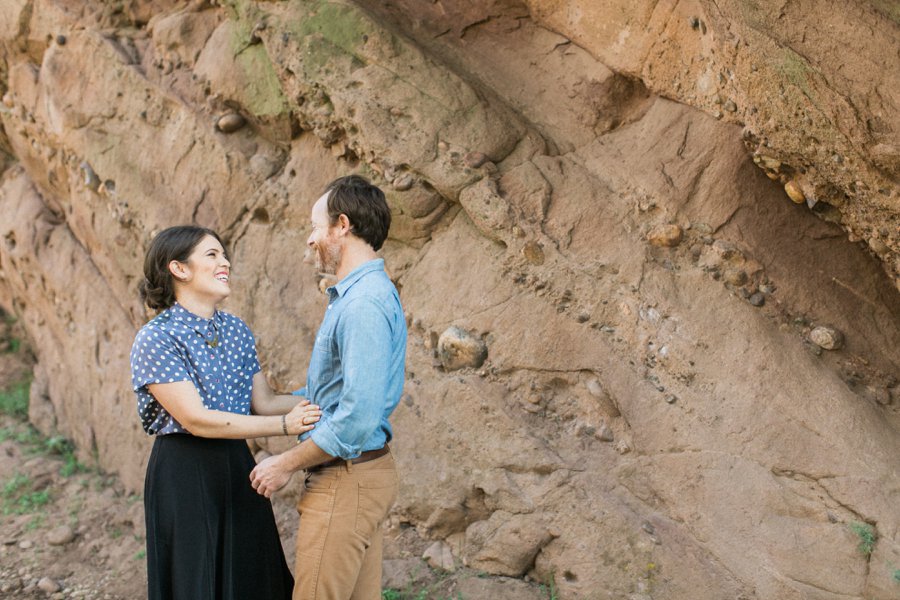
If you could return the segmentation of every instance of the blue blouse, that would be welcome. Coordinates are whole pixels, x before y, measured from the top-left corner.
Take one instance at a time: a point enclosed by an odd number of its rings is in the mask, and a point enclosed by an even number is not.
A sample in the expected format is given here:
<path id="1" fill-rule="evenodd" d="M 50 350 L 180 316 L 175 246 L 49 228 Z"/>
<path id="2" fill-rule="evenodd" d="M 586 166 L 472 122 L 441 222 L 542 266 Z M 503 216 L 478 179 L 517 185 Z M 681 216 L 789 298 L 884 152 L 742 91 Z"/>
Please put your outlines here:
<path id="1" fill-rule="evenodd" d="M 218 310 L 211 319 L 204 319 L 191 313 L 176 302 L 172 307 L 163 311 L 143 327 L 136 336 L 130 356 L 133 388 L 137 396 L 138 412 L 144 430 L 149 434 L 190 433 L 163 408 L 147 389 L 148 384 L 192 381 L 207 409 L 250 415 L 252 378 L 260 369 L 253 335 L 247 325 L 238 317 Z"/>

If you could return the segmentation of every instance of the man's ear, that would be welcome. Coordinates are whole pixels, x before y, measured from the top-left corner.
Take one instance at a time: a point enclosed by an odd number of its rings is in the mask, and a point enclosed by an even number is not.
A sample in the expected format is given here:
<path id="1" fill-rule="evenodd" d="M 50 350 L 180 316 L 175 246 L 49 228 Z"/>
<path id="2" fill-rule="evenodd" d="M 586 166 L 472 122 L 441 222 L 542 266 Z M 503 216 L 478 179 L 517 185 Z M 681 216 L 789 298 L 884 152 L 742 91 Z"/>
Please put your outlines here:
<path id="1" fill-rule="evenodd" d="M 173 259 L 168 265 L 168 268 L 170 272 L 177 281 L 185 282 L 188 281 L 191 275 L 189 271 L 184 264 Z"/>
<path id="2" fill-rule="evenodd" d="M 345 214 L 341 213 L 338 217 L 338 225 L 342 234 L 349 233 L 352 231 L 352 226 L 350 223 L 349 219 Z"/>

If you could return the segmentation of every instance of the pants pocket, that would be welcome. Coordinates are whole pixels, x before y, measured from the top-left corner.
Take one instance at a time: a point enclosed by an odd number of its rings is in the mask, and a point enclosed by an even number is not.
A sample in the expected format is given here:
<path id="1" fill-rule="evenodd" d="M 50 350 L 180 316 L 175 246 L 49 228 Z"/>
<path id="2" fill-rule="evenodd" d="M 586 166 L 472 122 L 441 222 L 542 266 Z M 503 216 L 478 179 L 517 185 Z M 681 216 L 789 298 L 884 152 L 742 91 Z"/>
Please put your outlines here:
<path id="1" fill-rule="evenodd" d="M 335 490 L 324 488 L 307 488 L 303 493 L 297 505 L 300 520 L 296 542 L 297 554 L 317 557 L 321 555 L 327 535 L 335 500 Z"/>
<path id="2" fill-rule="evenodd" d="M 373 535 L 387 516 L 389 510 L 396 500 L 398 484 L 395 475 L 391 471 L 389 481 L 376 484 L 358 483 L 358 502 L 355 527 L 356 533 L 362 536 L 368 544 Z"/>

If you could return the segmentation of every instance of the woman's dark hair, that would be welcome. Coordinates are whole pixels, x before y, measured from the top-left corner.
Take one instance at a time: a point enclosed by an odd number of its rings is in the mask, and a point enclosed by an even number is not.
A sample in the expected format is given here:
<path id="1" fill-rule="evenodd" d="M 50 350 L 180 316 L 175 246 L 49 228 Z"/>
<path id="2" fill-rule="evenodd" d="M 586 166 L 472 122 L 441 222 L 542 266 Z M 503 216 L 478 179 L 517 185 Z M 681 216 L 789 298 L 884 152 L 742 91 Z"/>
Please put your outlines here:
<path id="1" fill-rule="evenodd" d="M 383 191 L 358 174 L 337 178 L 326 187 L 325 192 L 330 192 L 327 203 L 330 224 L 335 224 L 340 214 L 346 215 L 350 223 L 352 233 L 365 241 L 376 251 L 381 248 L 390 228 L 391 216 Z"/>
<path id="2" fill-rule="evenodd" d="M 213 236 L 225 249 L 225 244 L 216 232 L 206 228 L 195 226 L 176 226 L 165 229 L 153 239 L 146 254 L 144 264 L 144 278 L 138 286 L 141 299 L 149 308 L 159 311 L 171 307 L 175 301 L 175 289 L 173 276 L 168 267 L 170 261 L 186 262 L 198 244 L 207 236 Z"/>

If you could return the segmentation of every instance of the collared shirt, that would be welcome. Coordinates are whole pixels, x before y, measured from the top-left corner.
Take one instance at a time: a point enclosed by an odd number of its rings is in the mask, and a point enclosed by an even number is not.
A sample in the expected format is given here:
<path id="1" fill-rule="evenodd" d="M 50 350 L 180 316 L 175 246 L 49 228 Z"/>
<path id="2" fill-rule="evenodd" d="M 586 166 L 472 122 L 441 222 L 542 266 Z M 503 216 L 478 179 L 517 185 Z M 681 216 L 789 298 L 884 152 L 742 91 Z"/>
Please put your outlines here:
<path id="1" fill-rule="evenodd" d="M 205 408 L 241 414 L 250 414 L 252 378 L 260 369 L 253 336 L 248 327 L 239 317 L 217 310 L 211 319 L 205 319 L 191 313 L 179 304 L 175 304 L 155 317 L 138 332 L 131 351 L 132 386 L 137 396 L 138 412 L 143 428 L 147 433 L 160 435 L 187 432 L 185 428 L 165 410 L 147 389 L 148 384 L 193 381 Z"/>
<path id="2" fill-rule="evenodd" d="M 384 270 L 384 260 L 376 259 L 359 266 L 334 286 L 327 288 L 329 304 L 316 338 L 307 375 L 307 387 L 294 393 L 305 397 L 322 408 L 322 417 L 313 430 L 301 435 L 301 439 L 311 438 L 325 453 L 346 459 L 355 458 L 365 451 L 379 449 L 393 437 L 388 418 L 399 402 L 404 384 L 407 328 L 398 292 Z"/>

